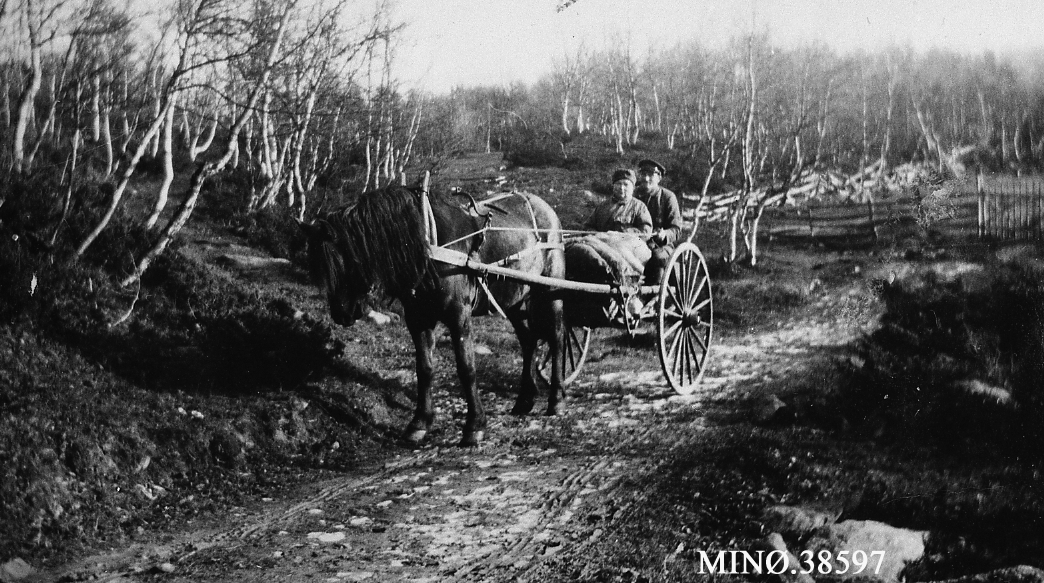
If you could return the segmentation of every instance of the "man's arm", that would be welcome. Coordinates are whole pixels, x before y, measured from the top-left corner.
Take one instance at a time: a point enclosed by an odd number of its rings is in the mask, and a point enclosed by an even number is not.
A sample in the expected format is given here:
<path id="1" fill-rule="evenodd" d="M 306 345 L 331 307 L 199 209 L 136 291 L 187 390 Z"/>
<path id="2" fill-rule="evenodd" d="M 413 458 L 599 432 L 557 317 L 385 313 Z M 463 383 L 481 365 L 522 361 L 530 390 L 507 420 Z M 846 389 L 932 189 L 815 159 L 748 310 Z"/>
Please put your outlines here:
<path id="1" fill-rule="evenodd" d="M 684 224 L 677 196 L 671 191 L 664 189 L 661 199 L 663 217 L 662 218 L 662 245 L 667 246 L 674 246 L 680 235 Z"/>
<path id="2" fill-rule="evenodd" d="M 629 231 L 644 234 L 651 234 L 653 230 L 651 215 L 646 205 L 640 201 L 636 200 L 636 210 L 631 223 L 632 227 Z"/>

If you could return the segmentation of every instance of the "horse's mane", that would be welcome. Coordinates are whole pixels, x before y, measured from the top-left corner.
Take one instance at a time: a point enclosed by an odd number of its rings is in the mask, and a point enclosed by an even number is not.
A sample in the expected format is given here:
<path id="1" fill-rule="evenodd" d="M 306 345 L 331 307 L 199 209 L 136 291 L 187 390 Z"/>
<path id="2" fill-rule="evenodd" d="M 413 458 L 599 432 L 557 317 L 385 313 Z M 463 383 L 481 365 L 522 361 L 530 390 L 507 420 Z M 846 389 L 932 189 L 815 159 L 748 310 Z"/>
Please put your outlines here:
<path id="1" fill-rule="evenodd" d="M 333 262 L 354 262 L 351 272 L 362 279 L 359 283 L 367 288 L 376 287 L 393 296 L 409 292 L 417 287 L 429 270 L 427 247 L 415 192 L 404 187 L 395 186 L 370 192 L 361 196 L 355 204 L 332 212 L 325 219 L 338 251 L 339 258 L 331 257 L 324 259 L 329 267 L 337 267 Z M 342 263 L 340 274 L 345 271 Z M 328 271 L 332 276 L 337 271 Z"/>

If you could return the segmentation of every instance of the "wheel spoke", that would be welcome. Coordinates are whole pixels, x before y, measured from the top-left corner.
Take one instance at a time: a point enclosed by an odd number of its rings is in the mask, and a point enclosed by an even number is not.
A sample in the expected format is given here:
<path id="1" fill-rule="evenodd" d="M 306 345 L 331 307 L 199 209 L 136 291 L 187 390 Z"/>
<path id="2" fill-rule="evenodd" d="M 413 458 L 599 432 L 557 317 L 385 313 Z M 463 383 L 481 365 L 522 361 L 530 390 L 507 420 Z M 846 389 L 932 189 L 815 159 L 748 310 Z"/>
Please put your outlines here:
<path id="1" fill-rule="evenodd" d="M 571 339 L 572 343 L 578 346 L 581 344 L 576 331 L 577 329 L 570 327 L 568 330 L 570 341 Z"/>
<path id="2" fill-rule="evenodd" d="M 685 317 L 681 313 L 664 307 L 663 314 L 671 316 L 679 320 L 683 319 Z"/>
<path id="3" fill-rule="evenodd" d="M 703 358 L 697 348 L 697 344 L 704 349 L 702 355 L 706 354 L 705 346 L 702 342 L 697 334 L 693 331 L 693 338 L 695 342 L 690 345 L 692 349 L 692 355 L 697 367 L 696 373 L 693 378 L 696 378 L 702 370 L 703 362 Z"/>
<path id="4" fill-rule="evenodd" d="M 694 271 L 688 261 L 685 263 L 685 270 L 687 275 L 685 295 L 686 299 L 686 307 L 690 306 L 694 301 L 698 270 Z"/>
<path id="5" fill-rule="evenodd" d="M 694 301 L 699 297 L 704 288 L 707 281 L 708 281 L 708 277 L 706 275 L 699 279 L 699 284 L 695 292 L 691 297 L 692 301 Z M 709 298 L 705 301 L 710 301 Z"/>
<path id="6" fill-rule="evenodd" d="M 677 289 L 678 303 L 683 307 L 687 306 L 689 282 L 689 274 L 683 262 L 679 261 L 677 268 L 678 273 L 677 282 Z"/>
<path id="7" fill-rule="evenodd" d="M 698 341 L 697 335 L 691 331 L 693 338 L 693 343 L 690 345 L 692 349 L 692 354 L 694 365 L 694 369 L 693 374 L 690 380 L 690 383 L 695 382 L 700 377 L 702 370 L 704 361 L 697 347 Z"/>
<path id="8" fill-rule="evenodd" d="M 678 332 L 677 350 L 674 354 L 673 359 L 675 373 L 674 376 L 675 381 L 680 380 L 684 374 L 684 354 L 685 350 L 684 345 L 684 330 Z"/>
<path id="9" fill-rule="evenodd" d="M 671 342 L 671 346 L 667 353 L 668 355 L 668 359 L 677 366 L 677 350 L 679 346 L 680 341 L 682 337 L 682 334 L 676 334 Z"/>
<path id="10" fill-rule="evenodd" d="M 684 369 L 684 374 L 680 380 L 682 385 L 686 385 L 689 378 L 691 378 L 692 364 L 690 360 L 691 348 L 691 343 L 689 337 L 689 329 L 687 328 L 683 331 L 684 361 L 685 365 Z"/>
<path id="11" fill-rule="evenodd" d="M 670 285 L 669 280 L 666 285 L 667 290 L 671 300 L 673 301 L 676 306 L 684 307 L 684 305 L 679 299 L 676 292 L 676 288 Z M 676 277 L 676 282 L 678 282 Z"/>
<path id="12" fill-rule="evenodd" d="M 700 335 L 698 335 L 693 332 L 696 340 L 699 344 L 701 349 L 705 352 L 708 350 L 708 344 L 703 337 L 702 339 Z"/>
<path id="13" fill-rule="evenodd" d="M 683 325 L 683 321 L 680 319 L 673 323 L 668 329 L 663 332 L 663 336 L 665 339 L 669 337 L 677 331 L 677 329 Z"/>
<path id="14" fill-rule="evenodd" d="M 693 311 L 699 311 L 701 310 L 709 304 L 710 304 L 712 300 L 709 296 L 708 298 L 702 301 L 691 309 L 693 309 Z"/>
<path id="15" fill-rule="evenodd" d="M 546 382 L 550 383 L 553 370 L 553 363 L 551 359 L 557 356 L 561 358 L 559 362 L 561 380 L 564 385 L 570 382 L 578 375 L 586 354 L 586 342 L 589 338 L 590 331 L 586 328 L 575 329 L 567 326 L 566 330 L 559 347 L 559 354 L 553 354 L 549 343 L 542 341 L 538 342 L 536 355 L 534 359 L 537 374 Z"/>

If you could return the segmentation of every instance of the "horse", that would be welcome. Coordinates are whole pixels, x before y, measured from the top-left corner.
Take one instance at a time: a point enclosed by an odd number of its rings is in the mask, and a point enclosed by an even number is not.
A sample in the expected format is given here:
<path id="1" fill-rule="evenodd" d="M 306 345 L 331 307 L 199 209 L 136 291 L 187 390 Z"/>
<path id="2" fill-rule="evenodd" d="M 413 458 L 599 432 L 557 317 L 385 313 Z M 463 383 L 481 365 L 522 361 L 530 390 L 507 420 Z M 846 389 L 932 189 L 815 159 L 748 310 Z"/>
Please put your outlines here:
<path id="1" fill-rule="evenodd" d="M 523 273 L 561 279 L 566 275 L 560 222 L 553 208 L 534 194 L 514 193 L 478 203 L 468 195 L 432 193 L 396 185 L 365 193 L 353 204 L 330 212 L 310 225 L 301 223 L 306 232 L 309 271 L 314 283 L 325 290 L 333 322 L 348 327 L 361 317 L 368 297 L 375 292 L 399 300 L 416 352 L 417 399 L 415 412 L 404 432 L 404 439 L 414 445 L 422 441 L 434 422 L 432 395 L 434 330 L 440 321 L 451 333 L 458 377 L 468 407 L 460 445 L 473 447 L 484 439 L 488 421 L 477 390 L 471 316 L 489 314 L 493 302 L 512 324 L 522 350 L 521 386 L 511 413 L 524 416 L 533 410 L 536 393 L 534 353 L 539 339 L 547 342 L 552 356 L 547 415 L 555 415 L 564 408 L 561 345 L 565 330 L 562 296 L 549 287 L 506 277 L 486 280 L 474 270 L 431 260 L 428 237 L 437 232 L 437 244 L 464 253 L 472 260 L 486 264 L 498 263 Z"/>

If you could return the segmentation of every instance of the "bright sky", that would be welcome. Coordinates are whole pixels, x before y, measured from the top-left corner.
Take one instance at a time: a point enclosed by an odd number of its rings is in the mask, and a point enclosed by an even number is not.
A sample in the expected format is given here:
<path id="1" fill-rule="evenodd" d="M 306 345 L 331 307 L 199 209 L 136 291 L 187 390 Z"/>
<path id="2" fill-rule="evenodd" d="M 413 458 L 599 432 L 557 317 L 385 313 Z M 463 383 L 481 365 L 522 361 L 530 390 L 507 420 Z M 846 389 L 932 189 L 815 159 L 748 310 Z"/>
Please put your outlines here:
<path id="1" fill-rule="evenodd" d="M 505 85 L 515 80 L 531 83 L 551 69 L 551 63 L 582 41 L 588 49 L 599 49 L 611 42 L 630 42 L 636 56 L 645 53 L 649 47 L 668 47 L 698 39 L 704 46 L 715 47 L 749 31 L 754 13 L 756 30 L 768 30 L 773 43 L 790 46 L 819 41 L 843 51 L 861 47 L 874 49 L 893 44 L 908 45 L 919 51 L 937 47 L 977 53 L 989 48 L 1000 54 L 1015 50 L 1044 47 L 1044 0 L 580 0 L 562 12 L 555 11 L 559 0 L 396 0 L 396 13 L 408 26 L 396 60 L 401 81 L 408 87 L 419 87 L 441 93 L 459 85 Z"/>

